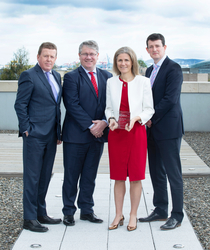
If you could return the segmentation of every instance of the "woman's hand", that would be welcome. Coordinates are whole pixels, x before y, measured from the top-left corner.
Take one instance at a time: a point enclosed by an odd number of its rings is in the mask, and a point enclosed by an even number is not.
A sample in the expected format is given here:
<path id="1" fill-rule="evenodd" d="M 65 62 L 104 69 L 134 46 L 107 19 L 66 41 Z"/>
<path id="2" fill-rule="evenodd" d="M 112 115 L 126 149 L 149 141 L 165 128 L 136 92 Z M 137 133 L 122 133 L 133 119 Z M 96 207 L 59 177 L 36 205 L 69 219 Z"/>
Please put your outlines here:
<path id="1" fill-rule="evenodd" d="M 113 131 L 118 128 L 118 124 L 115 119 L 110 119 L 109 122 L 109 128 Z"/>
<path id="2" fill-rule="evenodd" d="M 136 121 L 141 121 L 141 118 L 138 116 L 135 117 L 130 120 L 130 124 L 126 124 L 125 129 L 126 130 L 129 132 L 130 132 L 134 125 Z"/>

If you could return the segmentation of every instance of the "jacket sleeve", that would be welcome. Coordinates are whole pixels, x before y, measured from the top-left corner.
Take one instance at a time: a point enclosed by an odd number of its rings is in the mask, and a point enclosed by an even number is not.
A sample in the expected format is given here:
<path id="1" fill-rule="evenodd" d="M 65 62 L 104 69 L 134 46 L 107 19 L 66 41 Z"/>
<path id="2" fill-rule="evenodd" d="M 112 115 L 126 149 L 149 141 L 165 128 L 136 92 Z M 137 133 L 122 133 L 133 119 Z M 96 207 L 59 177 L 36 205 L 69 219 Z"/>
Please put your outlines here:
<path id="1" fill-rule="evenodd" d="M 164 95 L 160 101 L 160 102 L 155 105 L 155 113 L 151 120 L 152 120 L 152 123 L 156 124 L 159 120 L 163 118 L 166 113 L 175 105 L 176 105 L 179 100 L 180 96 L 182 83 L 183 81 L 183 77 L 181 69 L 179 65 L 178 64 L 174 64 L 173 66 L 166 75 L 166 85 Z"/>
<path id="2" fill-rule="evenodd" d="M 33 91 L 34 85 L 30 76 L 28 72 L 26 71 L 24 71 L 20 76 L 18 83 L 18 88 L 16 100 L 14 105 L 18 119 L 19 123 L 19 129 L 21 134 L 26 131 L 29 131 L 30 129 L 30 121 L 28 112 L 28 108 L 31 97 Z"/>
<path id="3" fill-rule="evenodd" d="M 69 115 L 73 117 L 75 121 L 76 121 L 83 131 L 84 131 L 89 128 L 89 127 L 92 123 L 92 119 L 82 107 L 80 104 L 79 97 L 79 88 L 78 84 L 75 79 L 73 79 L 68 73 L 64 75 L 63 92 L 63 99 L 64 105 L 68 114 Z"/>
<path id="4" fill-rule="evenodd" d="M 151 89 L 150 80 L 146 78 L 144 83 L 143 98 L 142 107 L 142 111 L 139 116 L 141 117 L 141 123 L 144 125 L 147 121 L 151 119 L 152 115 L 154 114 L 153 101 L 152 91 Z"/>
<path id="5" fill-rule="evenodd" d="M 110 89 L 110 79 L 107 80 L 106 95 L 106 102 L 105 115 L 107 120 L 107 122 L 110 117 L 114 117 L 114 113 L 112 105 Z"/>

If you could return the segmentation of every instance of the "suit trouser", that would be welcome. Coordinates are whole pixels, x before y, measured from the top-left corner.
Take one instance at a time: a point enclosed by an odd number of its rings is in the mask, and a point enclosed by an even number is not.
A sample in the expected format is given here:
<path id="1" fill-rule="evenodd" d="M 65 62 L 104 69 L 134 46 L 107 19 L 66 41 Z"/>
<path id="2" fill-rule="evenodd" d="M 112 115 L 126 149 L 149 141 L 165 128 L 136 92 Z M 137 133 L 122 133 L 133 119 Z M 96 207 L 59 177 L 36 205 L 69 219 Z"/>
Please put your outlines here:
<path id="1" fill-rule="evenodd" d="M 153 202 L 154 207 L 155 205 L 155 212 L 160 215 L 164 217 L 168 217 L 168 204 L 167 181 L 167 176 L 170 186 L 171 190 L 172 204 L 172 208 L 171 217 L 175 218 L 181 222 L 183 218 L 183 188 L 182 173 L 180 156 L 181 136 L 180 138 L 165 140 L 157 140 L 152 136 L 151 132 L 148 137 L 148 152 L 149 166 L 150 174 L 154 191 Z"/>
<path id="2" fill-rule="evenodd" d="M 51 176 L 55 155 L 56 154 L 57 140 L 55 135 L 56 134 L 52 132 L 47 139 L 41 139 L 30 136 L 26 137 L 24 133 L 23 138 L 23 159 L 24 171 L 23 175 L 24 185 L 23 197 L 24 215 L 24 219 L 35 220 L 37 219 L 37 216 L 43 216 L 47 214 L 46 209 L 46 204 L 45 199 Z"/>
<path id="3" fill-rule="evenodd" d="M 63 142 L 64 164 L 64 172 L 63 195 L 63 204 L 64 202 L 63 213 L 65 215 L 73 215 L 76 211 L 75 201 L 77 196 L 78 180 L 79 182 L 79 193 L 77 201 L 78 208 L 82 209 L 81 210 L 81 214 L 86 214 L 93 213 L 93 209 L 94 203 L 93 198 L 93 194 L 95 186 L 95 181 L 97 173 L 99 162 L 103 151 L 104 143 L 94 142 L 84 144 L 72 143 Z"/>

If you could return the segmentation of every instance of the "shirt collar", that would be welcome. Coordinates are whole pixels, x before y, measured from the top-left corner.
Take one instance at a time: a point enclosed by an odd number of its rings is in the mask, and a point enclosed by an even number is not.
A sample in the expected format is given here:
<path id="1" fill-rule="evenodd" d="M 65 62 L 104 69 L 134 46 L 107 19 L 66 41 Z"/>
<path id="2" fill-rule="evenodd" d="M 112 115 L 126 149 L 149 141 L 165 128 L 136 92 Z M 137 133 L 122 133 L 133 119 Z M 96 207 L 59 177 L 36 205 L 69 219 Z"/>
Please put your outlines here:
<path id="1" fill-rule="evenodd" d="M 90 71 L 86 69 L 81 65 L 81 66 L 85 71 L 88 75 L 89 72 L 95 72 L 93 73 L 97 74 L 96 68 L 95 66 L 94 70 Z"/>
<path id="2" fill-rule="evenodd" d="M 39 64 L 39 62 L 37 62 L 40 67 L 45 75 L 46 72 L 48 72 L 43 70 Z M 48 71 L 50 72 L 52 75 L 52 70 Z"/>
<path id="3" fill-rule="evenodd" d="M 160 68 L 163 62 L 166 58 L 166 55 L 164 55 L 162 59 L 155 65 L 158 65 Z M 153 67 L 155 64 L 156 63 L 153 63 Z"/>

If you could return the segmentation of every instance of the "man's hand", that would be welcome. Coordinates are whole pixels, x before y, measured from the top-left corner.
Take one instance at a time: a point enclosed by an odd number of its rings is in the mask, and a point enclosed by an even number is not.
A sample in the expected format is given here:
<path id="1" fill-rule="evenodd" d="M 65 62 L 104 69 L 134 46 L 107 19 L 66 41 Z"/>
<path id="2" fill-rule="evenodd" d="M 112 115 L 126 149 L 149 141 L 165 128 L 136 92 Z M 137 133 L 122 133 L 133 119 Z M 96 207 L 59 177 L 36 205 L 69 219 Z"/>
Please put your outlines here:
<path id="1" fill-rule="evenodd" d="M 26 136 L 27 138 L 29 134 L 27 130 L 26 132 L 24 132 Z"/>
<path id="2" fill-rule="evenodd" d="M 115 119 L 110 119 L 109 122 L 109 128 L 113 131 L 118 128 L 118 124 Z"/>
<path id="3" fill-rule="evenodd" d="M 57 145 L 59 145 L 63 142 L 61 140 L 57 140 Z"/>
<path id="4" fill-rule="evenodd" d="M 146 125 L 147 127 L 151 128 L 152 125 L 152 121 L 150 120 L 148 121 L 147 121 Z"/>
<path id="5" fill-rule="evenodd" d="M 108 126 L 107 125 L 105 121 L 99 120 L 94 120 L 91 122 L 95 125 L 90 129 L 90 131 L 96 138 L 100 138 L 103 134 L 104 129 Z"/>

